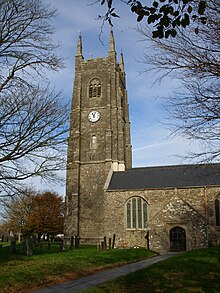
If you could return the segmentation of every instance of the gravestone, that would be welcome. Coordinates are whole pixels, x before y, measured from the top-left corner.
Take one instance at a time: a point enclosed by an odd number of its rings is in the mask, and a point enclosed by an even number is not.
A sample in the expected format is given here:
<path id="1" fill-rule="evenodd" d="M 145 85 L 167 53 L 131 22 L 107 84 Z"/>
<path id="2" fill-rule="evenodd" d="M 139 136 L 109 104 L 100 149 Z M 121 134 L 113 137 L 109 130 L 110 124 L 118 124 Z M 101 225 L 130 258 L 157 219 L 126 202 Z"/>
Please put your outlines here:
<path id="1" fill-rule="evenodd" d="M 108 249 L 107 248 L 107 239 L 105 235 L 104 237 L 104 250 Z"/>
<path id="2" fill-rule="evenodd" d="M 63 252 L 64 248 L 63 242 L 60 242 L 59 246 L 60 252 Z"/>
<path id="3" fill-rule="evenodd" d="M 111 249 L 112 248 L 111 245 L 111 238 L 109 238 L 109 243 L 108 248 Z"/>
<path id="4" fill-rule="evenodd" d="M 32 237 L 31 236 L 28 240 L 27 245 L 27 254 L 28 256 L 32 256 L 33 254 L 34 245 L 34 241 Z"/>
<path id="5" fill-rule="evenodd" d="M 21 253 L 25 255 L 26 255 L 27 251 L 27 247 L 26 242 L 24 239 L 21 243 Z"/>
<path id="6" fill-rule="evenodd" d="M 71 250 L 75 249 L 74 236 L 71 236 L 70 248 Z"/>
<path id="7" fill-rule="evenodd" d="M 113 250 L 115 246 L 115 241 L 116 235 L 114 233 L 113 235 L 112 248 Z"/>
<path id="8" fill-rule="evenodd" d="M 16 252 L 16 241 L 14 240 L 11 241 L 10 250 L 12 254 L 15 254 Z"/>

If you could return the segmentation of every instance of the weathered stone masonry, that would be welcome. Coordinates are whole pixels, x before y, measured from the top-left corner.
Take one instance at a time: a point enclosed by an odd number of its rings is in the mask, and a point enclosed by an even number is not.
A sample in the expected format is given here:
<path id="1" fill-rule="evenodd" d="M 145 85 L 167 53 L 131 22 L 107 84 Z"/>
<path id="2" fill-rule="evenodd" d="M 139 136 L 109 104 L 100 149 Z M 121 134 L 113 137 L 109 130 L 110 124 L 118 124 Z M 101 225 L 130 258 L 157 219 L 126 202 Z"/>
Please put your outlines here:
<path id="1" fill-rule="evenodd" d="M 116 246 L 144 246 L 161 253 L 172 251 L 189 250 L 219 244 L 220 240 L 220 164 L 200 165 L 185 165 L 139 168 L 132 168 L 129 113 L 126 86 L 123 55 L 121 54 L 119 64 L 117 60 L 113 33 L 111 31 L 109 52 L 106 58 L 89 59 L 85 61 L 82 54 L 82 37 L 79 37 L 75 62 L 75 74 L 70 121 L 70 133 L 68 143 L 67 175 L 66 184 L 66 206 L 65 233 L 66 240 L 75 235 L 80 237 L 82 242 L 98 243 L 104 236 L 111 237 L 116 233 Z"/>
<path id="2" fill-rule="evenodd" d="M 204 215 L 208 212 L 204 209 L 205 203 L 204 188 L 196 188 L 196 190 L 186 189 L 149 190 L 120 191 L 106 192 L 107 196 L 106 206 L 109 207 L 106 211 L 106 223 L 112 223 L 113 214 L 115 216 L 115 220 L 111 227 L 107 225 L 106 230 L 109 236 L 116 231 L 117 231 L 121 238 L 117 237 L 117 245 L 120 246 L 123 241 L 129 246 L 146 246 L 146 241 L 145 237 L 148 230 L 149 231 L 150 249 L 160 252 L 170 251 L 169 231 L 174 227 L 178 226 L 182 227 L 186 230 L 187 238 L 186 249 L 189 250 L 196 248 L 202 248 L 207 247 L 208 243 L 207 230 L 207 221 Z M 133 229 L 129 230 L 126 229 L 126 222 L 124 209 L 126 201 L 133 196 L 139 196 L 146 200 L 149 206 L 148 211 L 148 224 L 146 230 Z M 202 212 L 200 213 L 193 208 L 193 203 L 198 201 L 198 195 L 200 198 L 200 206 L 197 208 Z M 214 195 L 220 191 L 219 187 L 212 189 L 212 194 Z M 190 196 L 190 203 L 185 201 L 188 199 L 185 195 Z M 209 206 L 213 206 L 211 202 Z"/>

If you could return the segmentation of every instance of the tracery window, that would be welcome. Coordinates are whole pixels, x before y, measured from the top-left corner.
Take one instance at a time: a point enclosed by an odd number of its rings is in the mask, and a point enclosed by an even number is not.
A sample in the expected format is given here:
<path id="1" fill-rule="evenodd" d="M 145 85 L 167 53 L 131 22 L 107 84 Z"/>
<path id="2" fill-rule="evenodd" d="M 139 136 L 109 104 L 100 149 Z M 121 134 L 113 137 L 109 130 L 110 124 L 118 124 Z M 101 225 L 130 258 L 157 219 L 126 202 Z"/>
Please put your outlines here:
<path id="1" fill-rule="evenodd" d="M 220 200 L 219 199 L 215 199 L 215 212 L 216 226 L 220 226 Z"/>
<path id="2" fill-rule="evenodd" d="M 101 85 L 100 80 L 96 79 L 94 79 L 90 82 L 89 89 L 89 98 L 98 97 L 102 96 L 101 95 Z"/>
<path id="3" fill-rule="evenodd" d="M 131 197 L 126 203 L 126 228 L 129 229 L 146 229 L 147 227 L 147 202 L 140 197 Z"/>

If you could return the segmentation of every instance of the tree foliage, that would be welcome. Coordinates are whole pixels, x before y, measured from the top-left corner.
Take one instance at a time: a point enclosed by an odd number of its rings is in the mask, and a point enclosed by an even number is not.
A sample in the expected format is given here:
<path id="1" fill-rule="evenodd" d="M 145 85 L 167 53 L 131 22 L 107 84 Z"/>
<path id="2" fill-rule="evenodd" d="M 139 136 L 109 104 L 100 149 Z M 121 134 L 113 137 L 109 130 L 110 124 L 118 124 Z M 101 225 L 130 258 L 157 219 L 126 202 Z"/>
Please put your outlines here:
<path id="1" fill-rule="evenodd" d="M 5 0 L 0 2 L 0 192 L 10 190 L 21 181 L 33 176 L 40 176 L 45 179 L 55 178 L 55 172 L 65 166 L 65 160 L 63 154 L 68 128 L 68 104 L 62 100 L 60 93 L 56 93 L 50 87 L 46 76 L 49 71 L 57 71 L 63 67 L 63 63 L 62 58 L 58 57 L 55 53 L 57 46 L 52 40 L 53 29 L 50 23 L 56 12 L 40 0 Z"/>
<path id="2" fill-rule="evenodd" d="M 148 48 L 145 52 L 143 60 L 150 68 L 149 72 L 157 73 L 158 79 L 168 75 L 179 80 L 181 86 L 180 90 L 176 90 L 173 96 L 166 100 L 165 107 L 169 115 L 169 123 L 174 133 L 186 136 L 189 139 L 198 140 L 201 144 L 201 151 L 189 155 L 190 158 L 195 157 L 201 161 L 208 161 L 219 160 L 220 156 L 220 67 L 219 63 L 220 51 L 219 35 L 220 19 L 220 2 L 217 0 L 210 0 L 207 4 L 206 12 L 209 20 L 206 25 L 201 27 L 199 35 L 191 34 L 195 27 L 190 27 L 183 31 L 179 31 L 178 35 L 173 40 L 159 39 L 155 39 L 151 37 L 151 31 L 147 28 L 142 26 L 139 30 L 142 36 L 143 40 L 148 41 Z"/>
<path id="3" fill-rule="evenodd" d="M 34 224 L 31 220 L 32 204 L 35 193 L 32 189 L 28 188 L 23 190 L 18 194 L 16 198 L 11 198 L 4 201 L 4 211 L 2 215 L 4 222 L 4 226 L 7 230 L 13 232 L 17 236 L 20 232 L 24 237 L 28 237 L 33 233 L 34 229 Z"/>
<path id="4" fill-rule="evenodd" d="M 64 208 L 65 208 L 63 200 L 59 195 L 53 192 L 46 192 L 37 195 L 33 200 L 32 205 L 31 221 L 34 225 L 34 230 L 38 235 L 39 237 L 44 234 L 55 236 L 57 234 L 63 233 L 64 225 Z"/>
<path id="5" fill-rule="evenodd" d="M 39 238 L 44 234 L 54 236 L 59 233 L 63 233 L 64 217 L 64 205 L 63 198 L 57 194 L 49 191 L 41 193 L 36 193 L 33 189 L 27 188 L 21 191 L 15 198 L 5 199 L 4 202 L 4 211 L 3 213 L 4 225 L 8 230 L 12 232 L 16 235 L 20 233 L 25 237 L 29 237 L 34 234 L 37 234 Z"/>
<path id="6" fill-rule="evenodd" d="M 206 12 L 207 0 L 160 0 L 148 1 L 126 0 L 122 0 L 120 1 L 129 6 L 131 11 L 137 15 L 137 23 L 145 19 L 147 24 L 153 26 L 152 37 L 162 39 L 162 38 L 175 37 L 178 31 L 178 28 L 184 28 L 184 29 L 192 23 L 196 23 L 196 26 L 194 30 L 197 35 L 198 31 L 199 24 L 206 24 L 207 20 Z M 109 0 L 99 0 L 95 2 L 99 2 L 101 5 L 106 5 L 107 13 L 104 15 L 98 17 L 104 21 L 108 21 L 111 26 L 113 26 L 112 18 L 119 16 L 115 11 L 114 3 L 117 1 Z"/>

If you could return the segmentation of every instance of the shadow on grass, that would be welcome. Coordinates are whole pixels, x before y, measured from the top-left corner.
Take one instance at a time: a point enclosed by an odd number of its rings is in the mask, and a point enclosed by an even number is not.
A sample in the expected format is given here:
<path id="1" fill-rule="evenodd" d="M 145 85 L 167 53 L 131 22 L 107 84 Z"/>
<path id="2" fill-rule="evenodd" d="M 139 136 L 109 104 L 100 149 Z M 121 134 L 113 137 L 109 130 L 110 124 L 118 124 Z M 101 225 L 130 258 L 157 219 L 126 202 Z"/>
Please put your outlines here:
<path id="1" fill-rule="evenodd" d="M 147 268 L 101 285 L 99 287 L 87 290 L 84 292 L 97 293 L 106 292 L 113 293 L 124 292 L 128 293 L 139 292 L 147 292 L 151 293 L 158 292 L 186 292 L 200 292 L 215 293 L 220 292 L 220 247 L 213 247 L 213 248 L 197 250 L 184 253 L 162 262 L 153 265 Z"/>

